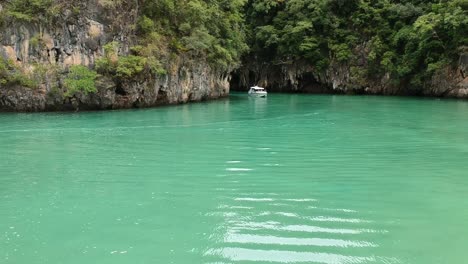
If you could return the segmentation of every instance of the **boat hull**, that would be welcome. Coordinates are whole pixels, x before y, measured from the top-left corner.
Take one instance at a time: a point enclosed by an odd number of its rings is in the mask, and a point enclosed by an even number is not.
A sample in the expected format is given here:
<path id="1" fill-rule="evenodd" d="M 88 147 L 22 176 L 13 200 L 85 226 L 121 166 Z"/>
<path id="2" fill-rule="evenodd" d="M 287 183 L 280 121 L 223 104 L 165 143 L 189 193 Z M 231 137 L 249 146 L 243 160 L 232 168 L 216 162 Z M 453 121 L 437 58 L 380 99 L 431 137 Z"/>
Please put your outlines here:
<path id="1" fill-rule="evenodd" d="M 249 96 L 254 97 L 258 97 L 263 98 L 267 97 L 267 93 L 266 92 L 260 93 L 256 92 L 258 93 L 249 93 Z"/>

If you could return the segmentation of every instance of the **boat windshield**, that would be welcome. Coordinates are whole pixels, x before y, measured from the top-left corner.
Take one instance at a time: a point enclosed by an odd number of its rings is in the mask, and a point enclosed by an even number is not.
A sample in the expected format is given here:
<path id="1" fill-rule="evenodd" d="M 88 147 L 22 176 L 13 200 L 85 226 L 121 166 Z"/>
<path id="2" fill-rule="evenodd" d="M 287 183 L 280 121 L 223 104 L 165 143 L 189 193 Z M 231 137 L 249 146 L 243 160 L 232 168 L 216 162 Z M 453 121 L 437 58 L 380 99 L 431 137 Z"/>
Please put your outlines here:
<path id="1" fill-rule="evenodd" d="M 253 87 L 250 89 L 253 89 L 255 91 L 263 91 L 266 89 L 258 87 Z"/>

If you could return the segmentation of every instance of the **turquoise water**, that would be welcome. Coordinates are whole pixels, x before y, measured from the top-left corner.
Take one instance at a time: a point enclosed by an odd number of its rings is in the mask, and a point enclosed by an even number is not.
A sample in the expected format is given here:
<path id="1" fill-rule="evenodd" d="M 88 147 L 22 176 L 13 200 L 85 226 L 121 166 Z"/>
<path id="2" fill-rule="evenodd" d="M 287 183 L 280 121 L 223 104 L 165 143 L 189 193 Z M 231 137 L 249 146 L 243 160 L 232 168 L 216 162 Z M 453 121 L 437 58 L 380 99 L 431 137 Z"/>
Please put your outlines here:
<path id="1" fill-rule="evenodd" d="M 230 99 L 213 102 L 142 110 L 80 113 L 0 114 L 0 263 L 77 263 L 119 264 L 124 263 L 324 263 L 328 264 L 355 263 L 467 263 L 468 253 L 468 101 L 423 100 L 404 98 L 286 95 L 273 94 L 266 99 L 250 99 L 242 94 L 234 94 Z"/>

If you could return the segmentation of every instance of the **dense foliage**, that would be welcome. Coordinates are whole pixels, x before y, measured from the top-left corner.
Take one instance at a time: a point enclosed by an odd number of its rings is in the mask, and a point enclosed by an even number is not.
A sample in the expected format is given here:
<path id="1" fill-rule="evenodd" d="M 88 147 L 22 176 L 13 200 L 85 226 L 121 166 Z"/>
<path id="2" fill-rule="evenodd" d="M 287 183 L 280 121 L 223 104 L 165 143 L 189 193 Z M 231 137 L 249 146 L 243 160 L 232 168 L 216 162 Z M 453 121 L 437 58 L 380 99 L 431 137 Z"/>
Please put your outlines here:
<path id="1" fill-rule="evenodd" d="M 37 23 L 43 23 L 50 22 L 54 18 L 59 16 L 62 14 L 63 10 L 68 9 L 78 13 L 78 4 L 72 2 L 82 2 L 80 1 L 54 0 L 5 0 L 5 7 L 6 11 L 1 15 L 12 18 L 19 21 Z"/>
<path id="2" fill-rule="evenodd" d="M 65 94 L 67 96 L 71 96 L 77 92 L 81 92 L 85 94 L 98 92 L 95 84 L 95 79 L 97 78 L 97 74 L 95 71 L 91 70 L 84 66 L 80 65 L 75 65 L 70 67 L 69 71 L 64 81 L 65 86 L 67 90 Z"/>
<path id="3" fill-rule="evenodd" d="M 33 88 L 37 88 L 37 83 L 32 80 L 29 76 L 22 72 L 20 68 L 12 61 L 4 58 L 0 55 L 0 88 L 3 86 L 7 86 L 20 85 L 26 87 Z"/>
<path id="4" fill-rule="evenodd" d="M 102 74 L 108 74 L 120 79 L 131 79 L 144 73 L 165 74 L 171 61 L 182 56 L 194 60 L 204 60 L 221 72 L 229 72 L 240 65 L 241 58 L 281 65 L 302 62 L 311 66 L 318 72 L 325 71 L 333 62 L 349 65 L 354 78 L 368 79 L 389 74 L 392 80 L 418 87 L 439 69 L 456 62 L 462 49 L 466 51 L 468 44 L 468 0 L 250 0 L 96 0 L 107 15 L 108 28 L 131 36 L 127 42 L 111 42 L 104 46 L 104 56 L 95 62 L 97 71 Z M 0 24 L 13 20 L 29 23 L 48 23 L 66 12 L 77 15 L 86 7 L 87 1 L 45 0 L 5 0 L 0 15 Z M 3 61 L 3 76 L 7 66 Z"/>
<path id="5" fill-rule="evenodd" d="M 460 48 L 468 46 L 468 0 L 410 0 L 406 1 L 390 0 L 252 0 L 247 8 L 247 23 L 249 27 L 250 44 L 253 55 L 274 63 L 289 63 L 301 60 L 305 61 L 320 71 L 326 69 L 331 62 L 346 63 L 355 69 L 355 74 L 368 79 L 389 72 L 393 80 L 407 82 L 416 87 L 421 86 L 423 81 L 437 70 L 457 60 Z"/>
<path id="6" fill-rule="evenodd" d="M 187 53 L 197 58 L 206 58 L 212 65 L 221 70 L 227 71 L 239 65 L 241 56 L 248 50 L 245 39 L 244 21 L 242 12 L 242 8 L 246 1 L 242 0 L 193 0 L 189 1 L 181 0 L 149 0 L 144 2 L 141 14 L 138 21 L 138 33 L 149 43 L 159 42 L 168 43 L 171 51 L 178 54 L 183 53 Z"/>

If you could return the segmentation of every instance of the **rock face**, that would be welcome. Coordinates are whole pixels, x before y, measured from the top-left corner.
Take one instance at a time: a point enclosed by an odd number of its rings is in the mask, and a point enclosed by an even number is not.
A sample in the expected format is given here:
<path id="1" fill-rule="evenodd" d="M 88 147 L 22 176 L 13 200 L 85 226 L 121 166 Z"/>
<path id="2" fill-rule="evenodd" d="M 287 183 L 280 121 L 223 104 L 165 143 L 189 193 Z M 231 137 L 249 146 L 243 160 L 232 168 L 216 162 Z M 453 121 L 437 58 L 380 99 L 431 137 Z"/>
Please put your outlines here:
<path id="1" fill-rule="evenodd" d="M 66 96 L 63 87 L 63 78 L 67 72 L 68 67 L 75 65 L 83 65 L 93 68 L 96 60 L 104 55 L 104 44 L 111 42 L 118 42 L 120 47 L 119 53 L 127 54 L 131 46 L 136 44 L 134 33 L 130 27 L 121 26 L 134 24 L 135 12 L 131 10 L 117 22 L 99 6 L 99 1 L 88 0 L 80 14 L 74 14 L 72 10 L 66 10 L 60 17 L 46 23 L 14 21 L 0 29 L 0 56 L 11 61 L 26 70 L 43 66 L 44 70 L 55 69 L 56 75 L 46 75 L 41 80 L 37 88 L 30 88 L 19 85 L 7 85 L 0 83 L 0 111 L 63 111 L 111 109 L 146 107 L 168 104 L 175 104 L 219 98 L 229 95 L 229 83 L 227 74 L 216 72 L 204 61 L 189 59 L 181 55 L 163 65 L 167 73 L 162 75 L 140 76 L 134 80 L 121 81 L 100 75 L 96 81 L 97 93 L 77 93 L 72 96 Z"/>
<path id="2" fill-rule="evenodd" d="M 0 58 L 12 61 L 23 70 L 30 73 L 41 67 L 42 73 L 35 88 L 26 87 L 19 82 L 7 84 L 2 81 L 0 71 L 0 111 L 66 111 L 112 109 L 147 107 L 169 104 L 175 104 L 219 98 L 228 95 L 231 86 L 234 90 L 247 90 L 250 85 L 265 86 L 269 91 L 292 92 L 401 95 L 415 94 L 429 96 L 468 98 L 468 51 L 461 52 L 458 64 L 438 71 L 430 80 L 423 84 L 425 88 L 414 92 L 404 83 L 394 83 L 388 74 L 372 79 L 360 76 L 359 67 L 366 65 L 366 47 L 360 49 L 358 67 L 336 62 L 332 62 L 326 71 L 319 71 L 305 62 L 298 61 L 275 64 L 271 62 L 260 62 L 248 63 L 231 76 L 229 72 L 220 72 L 213 68 L 202 58 L 191 58 L 181 53 L 162 62 L 166 74 L 140 76 L 131 80 L 120 80 L 100 75 L 96 81 L 97 92 L 87 94 L 80 92 L 68 96 L 64 87 L 64 78 L 70 66 L 81 65 L 93 68 L 97 59 L 105 56 L 105 45 L 112 42 L 118 43 L 118 54 L 128 55 L 132 47 L 137 44 L 135 26 L 138 19 L 137 3 L 133 8 L 111 12 L 101 5 L 113 1 L 85 0 L 75 2 L 74 8 L 66 8 L 53 19 L 29 21 L 14 20 L 4 23 L 0 20 Z M 0 12 L 5 8 L 0 3 Z"/>
<path id="3" fill-rule="evenodd" d="M 461 98 L 468 98 L 468 53 L 461 53 L 457 65 L 445 67 L 434 74 L 431 79 L 425 83 L 423 89 L 415 91 L 411 89 L 410 85 L 401 82 L 399 83 L 394 83 L 388 73 L 378 78 L 371 79 L 359 76 L 359 68 L 344 64 L 332 62 L 325 72 L 320 72 L 304 62 L 294 62 L 277 65 L 266 63 L 254 63 L 246 64 L 234 74 L 231 83 L 231 90 L 246 91 L 251 85 L 259 85 L 265 87 L 270 91 L 283 92 L 310 93 L 353 94 L 398 95 L 414 95 L 440 97 Z"/>
<path id="4" fill-rule="evenodd" d="M 46 100 L 46 95 L 41 91 L 36 91 L 26 88 L 18 86 L 14 86 L 10 87 L 0 88 L 0 109 L 10 111 L 38 111 L 45 110 Z"/>
<path id="5" fill-rule="evenodd" d="M 20 86 L 0 87 L 0 109 L 6 111 L 64 111 L 142 108 L 163 105 L 185 103 L 193 101 L 199 101 L 224 97 L 229 94 L 229 82 L 227 76 L 220 76 L 211 72 L 209 67 L 200 65 L 192 66 L 179 66 L 176 72 L 148 80 L 120 83 L 106 77 L 100 77 L 96 82 L 98 92 L 88 94 L 78 93 L 71 97 L 66 97 L 63 92 L 55 90 L 35 89 Z"/>

